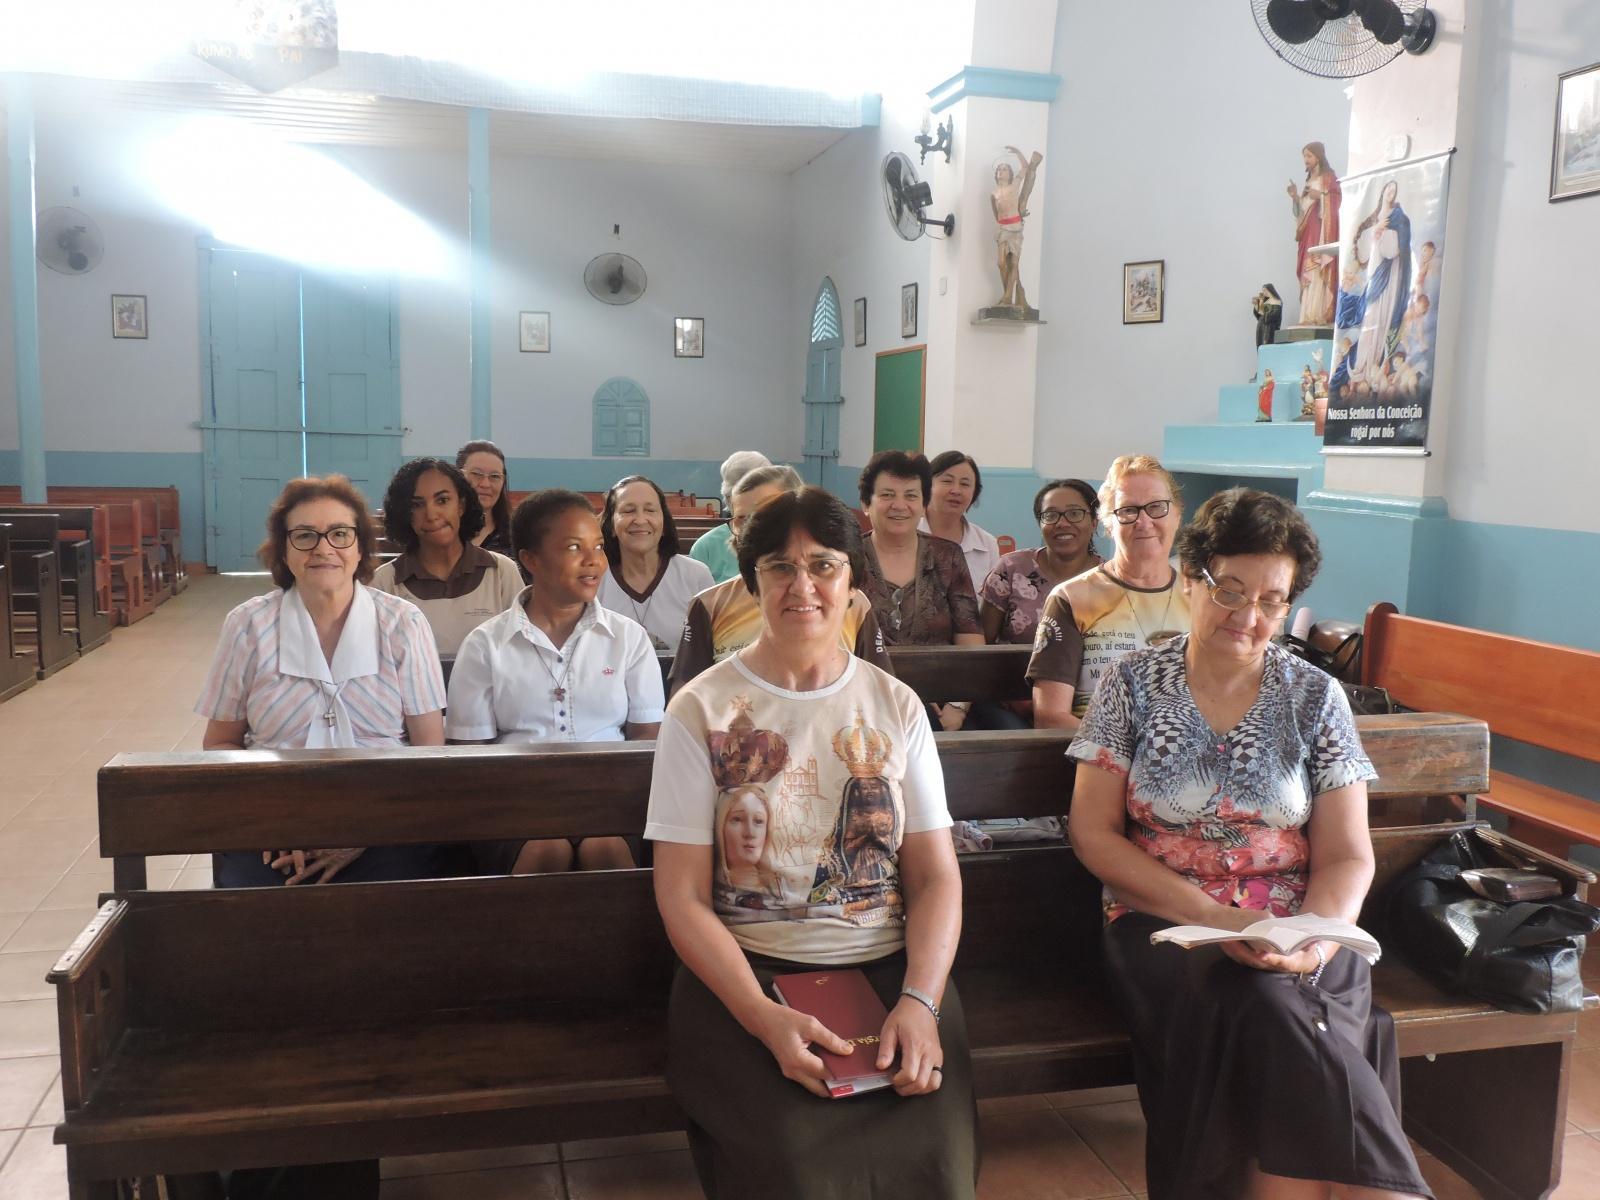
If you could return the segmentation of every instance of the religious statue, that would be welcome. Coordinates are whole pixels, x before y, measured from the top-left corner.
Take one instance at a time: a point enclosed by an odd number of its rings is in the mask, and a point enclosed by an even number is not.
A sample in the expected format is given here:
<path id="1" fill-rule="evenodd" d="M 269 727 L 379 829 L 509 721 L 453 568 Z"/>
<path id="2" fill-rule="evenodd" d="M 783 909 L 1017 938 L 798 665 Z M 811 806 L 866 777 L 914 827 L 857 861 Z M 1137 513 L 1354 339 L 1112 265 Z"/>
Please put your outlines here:
<path id="1" fill-rule="evenodd" d="M 1029 306 L 1019 275 L 1024 219 L 1029 215 L 1027 205 L 1043 155 L 1037 151 L 1027 158 L 1015 146 L 1006 146 L 1021 168 L 1021 179 L 1008 161 L 1000 160 L 994 170 L 995 189 L 991 194 L 991 205 L 998 227 L 996 235 L 998 268 L 1003 292 L 994 307 L 1027 311 Z"/>
<path id="2" fill-rule="evenodd" d="M 1252 300 L 1252 310 L 1256 320 L 1255 344 L 1258 349 L 1263 345 L 1272 343 L 1282 321 L 1282 301 L 1273 284 L 1265 283 Z"/>
<path id="3" fill-rule="evenodd" d="M 1299 186 L 1291 179 L 1286 189 L 1296 221 L 1295 232 L 1297 247 L 1296 277 L 1300 285 L 1299 326 L 1330 326 L 1333 322 L 1336 297 L 1335 274 L 1336 250 L 1312 251 L 1339 241 L 1340 182 L 1326 159 L 1323 142 L 1312 142 L 1303 147 L 1302 156 L 1306 172 L 1304 186 Z"/>
<path id="4" fill-rule="evenodd" d="M 1258 391 L 1258 411 L 1257 422 L 1270 422 L 1272 418 L 1272 402 L 1275 389 L 1275 380 L 1271 369 L 1267 368 L 1264 372 L 1263 381 Z"/>
<path id="5" fill-rule="evenodd" d="M 1309 364 L 1303 368 L 1300 383 L 1301 409 L 1296 419 L 1300 421 L 1312 420 L 1314 416 L 1315 378 Z"/>

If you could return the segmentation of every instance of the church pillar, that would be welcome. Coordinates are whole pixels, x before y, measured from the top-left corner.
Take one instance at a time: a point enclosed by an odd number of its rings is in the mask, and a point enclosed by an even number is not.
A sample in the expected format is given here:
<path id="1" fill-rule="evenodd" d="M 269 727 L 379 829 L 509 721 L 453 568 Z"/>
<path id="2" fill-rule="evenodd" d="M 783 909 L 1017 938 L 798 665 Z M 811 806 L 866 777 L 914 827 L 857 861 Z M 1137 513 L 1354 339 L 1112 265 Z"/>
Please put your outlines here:
<path id="1" fill-rule="evenodd" d="M 493 288 L 493 269 L 490 208 L 490 179 L 491 173 L 489 115 L 488 109 L 474 108 L 468 114 L 469 235 L 470 239 L 470 302 L 471 439 L 490 439 L 492 424 L 491 381 L 492 362 L 491 357 Z"/>
<path id="2" fill-rule="evenodd" d="M 8 76 L 6 96 L 10 282 L 13 317 L 15 383 L 17 395 L 22 498 L 25 503 L 46 502 L 46 473 L 38 335 L 39 331 L 35 244 L 36 217 L 34 169 L 35 151 L 31 79 L 19 73 Z"/>

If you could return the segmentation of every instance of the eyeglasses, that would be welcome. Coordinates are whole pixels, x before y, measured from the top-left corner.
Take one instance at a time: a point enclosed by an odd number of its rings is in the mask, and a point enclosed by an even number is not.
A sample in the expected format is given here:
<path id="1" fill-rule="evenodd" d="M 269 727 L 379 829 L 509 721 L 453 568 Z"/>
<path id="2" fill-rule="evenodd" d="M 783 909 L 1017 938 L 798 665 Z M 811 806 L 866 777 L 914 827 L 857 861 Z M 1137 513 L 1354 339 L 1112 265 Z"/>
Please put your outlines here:
<path id="1" fill-rule="evenodd" d="M 1242 593 L 1217 584 L 1207 570 L 1202 569 L 1201 574 L 1213 602 L 1230 611 L 1240 611 L 1253 606 L 1258 609 L 1262 617 L 1272 621 L 1282 620 L 1291 610 L 1292 604 L 1286 601 L 1251 600 Z"/>
<path id="2" fill-rule="evenodd" d="M 1159 520 L 1165 517 L 1170 510 L 1172 502 L 1169 498 L 1149 502 L 1143 505 L 1128 505 L 1111 510 L 1117 521 L 1127 526 L 1136 522 L 1141 511 L 1153 520 Z"/>
<path id="3" fill-rule="evenodd" d="M 347 525 L 335 525 L 323 532 L 310 527 L 297 527 L 289 531 L 287 537 L 289 545 L 304 552 L 313 551 L 324 538 L 333 549 L 346 549 L 356 545 L 358 538 L 358 533 L 355 527 Z"/>
<path id="4" fill-rule="evenodd" d="M 1089 509 L 1079 506 L 1075 506 L 1064 510 L 1046 509 L 1038 514 L 1038 521 L 1045 526 L 1052 526 L 1064 519 L 1073 524 L 1080 524 L 1091 514 Z"/>
<path id="5" fill-rule="evenodd" d="M 816 556 L 804 564 L 781 560 L 758 564 L 755 570 L 772 583 L 781 586 L 787 586 L 795 582 L 802 570 L 817 584 L 831 583 L 840 577 L 841 570 L 848 565 L 848 560 L 825 556 Z"/>
<path id="6" fill-rule="evenodd" d="M 491 473 L 473 469 L 469 469 L 464 472 L 469 479 L 476 483 L 488 482 L 498 486 L 505 482 L 505 475 L 501 473 Z"/>

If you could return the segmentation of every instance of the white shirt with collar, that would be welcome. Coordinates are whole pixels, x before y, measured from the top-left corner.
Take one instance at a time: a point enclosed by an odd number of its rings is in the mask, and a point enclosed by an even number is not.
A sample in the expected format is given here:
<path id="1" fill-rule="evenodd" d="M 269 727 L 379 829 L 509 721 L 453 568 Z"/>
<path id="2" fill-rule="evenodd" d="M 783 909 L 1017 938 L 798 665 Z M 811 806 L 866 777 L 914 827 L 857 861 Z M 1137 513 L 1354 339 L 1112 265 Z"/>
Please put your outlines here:
<path id="1" fill-rule="evenodd" d="M 660 666 L 648 632 L 636 622 L 591 601 L 564 646 L 558 648 L 528 617 L 524 608 L 532 587 L 524 588 L 510 607 L 470 632 L 459 648 L 451 676 L 446 721 L 447 738 L 457 741 L 516 743 L 552 741 L 623 741 L 623 724 L 659 723 L 664 713 L 664 692 Z"/>
<path id="2" fill-rule="evenodd" d="M 974 592 L 981 596 L 983 586 L 990 572 L 998 565 L 1001 555 L 997 537 L 963 516 L 963 535 L 959 542 L 971 576 Z M 919 523 L 919 531 L 925 533 L 932 532 L 925 516 Z"/>

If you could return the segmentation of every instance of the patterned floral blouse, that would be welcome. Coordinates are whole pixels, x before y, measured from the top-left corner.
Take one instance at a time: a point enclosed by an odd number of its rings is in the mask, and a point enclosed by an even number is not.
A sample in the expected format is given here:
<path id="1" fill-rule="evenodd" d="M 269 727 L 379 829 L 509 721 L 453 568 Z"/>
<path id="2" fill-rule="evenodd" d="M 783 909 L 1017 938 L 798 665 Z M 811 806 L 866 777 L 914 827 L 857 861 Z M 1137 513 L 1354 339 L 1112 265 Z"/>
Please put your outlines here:
<path id="1" fill-rule="evenodd" d="M 1188 690 L 1184 656 L 1187 634 L 1153 649 L 1129 652 L 1104 673 L 1068 755 L 1126 779 L 1127 834 L 1133 843 L 1222 903 L 1284 917 L 1298 911 L 1307 887 L 1310 855 L 1305 830 L 1317 795 L 1377 776 L 1362 748 L 1345 695 L 1331 676 L 1269 644 L 1258 698 L 1236 726 L 1221 736 L 1210 729 Z M 1106 917 L 1112 921 L 1129 910 L 1106 891 Z"/>
<path id="2" fill-rule="evenodd" d="M 902 588 L 891 585 L 881 574 L 871 533 L 865 537 L 869 570 L 860 587 L 873 604 L 884 640 L 891 645 L 951 645 L 955 634 L 982 633 L 976 596 L 963 552 L 957 543 L 925 533 L 918 533 L 919 560 L 916 576 Z"/>
<path id="3" fill-rule="evenodd" d="M 1003 613 L 1000 642 L 1014 644 L 1032 644 L 1045 601 L 1054 585 L 1043 573 L 1037 562 L 1043 548 L 1017 550 L 1002 556 L 981 586 L 979 598 Z M 1091 550 L 1086 568 L 1101 564 L 1102 558 Z"/>

